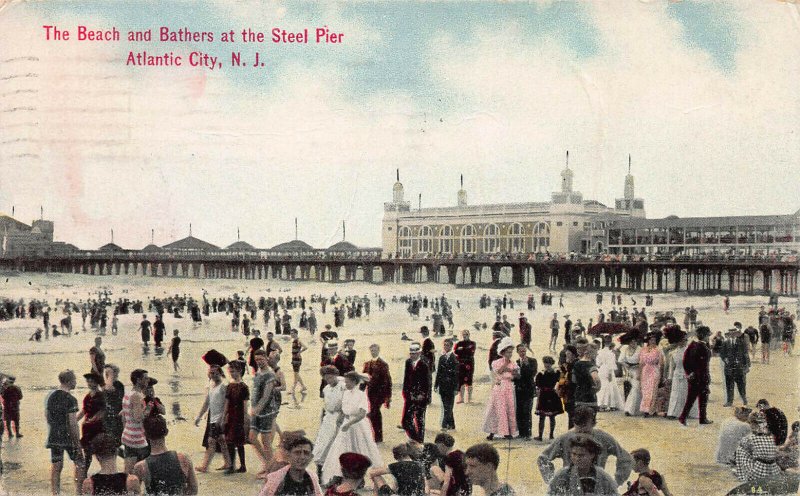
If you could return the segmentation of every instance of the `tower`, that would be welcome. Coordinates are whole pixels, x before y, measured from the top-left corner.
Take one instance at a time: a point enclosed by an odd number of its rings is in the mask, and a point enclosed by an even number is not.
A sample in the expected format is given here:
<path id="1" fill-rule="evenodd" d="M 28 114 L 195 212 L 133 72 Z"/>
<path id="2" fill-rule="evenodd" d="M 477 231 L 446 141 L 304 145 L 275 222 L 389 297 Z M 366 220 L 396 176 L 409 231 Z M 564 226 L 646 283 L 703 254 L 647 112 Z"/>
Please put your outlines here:
<path id="1" fill-rule="evenodd" d="M 572 193 L 573 181 L 573 172 L 569 168 L 569 153 L 570 152 L 566 151 L 566 164 L 565 168 L 561 173 L 562 180 L 561 187 L 561 193 Z"/>
<path id="2" fill-rule="evenodd" d="M 399 169 L 396 170 L 396 181 L 393 186 L 393 190 L 392 202 L 384 202 L 384 215 L 382 225 L 382 245 L 383 253 L 385 257 L 398 252 L 398 232 L 400 228 L 400 220 L 403 215 L 410 213 L 410 202 L 404 200 L 404 189 L 399 177 Z"/>
<path id="3" fill-rule="evenodd" d="M 460 177 L 461 184 L 461 188 L 458 192 L 457 199 L 457 203 L 458 207 L 463 207 L 467 206 L 467 194 L 464 188 L 463 183 L 463 173 Z"/>
<path id="4" fill-rule="evenodd" d="M 631 173 L 631 157 L 629 153 L 628 169 L 628 173 L 625 178 L 623 198 L 617 198 L 615 201 L 615 209 L 620 213 L 630 215 L 631 217 L 644 218 L 645 216 L 644 205 L 644 200 L 640 198 L 635 198 L 634 177 Z"/>
<path id="5" fill-rule="evenodd" d="M 393 202 L 398 204 L 403 202 L 404 192 L 404 188 L 399 178 L 399 168 L 396 171 L 396 181 L 393 187 Z"/>
<path id="6" fill-rule="evenodd" d="M 634 178 L 631 174 L 631 157 L 629 153 L 628 173 L 625 178 L 624 193 L 624 198 L 627 200 L 634 200 Z"/>

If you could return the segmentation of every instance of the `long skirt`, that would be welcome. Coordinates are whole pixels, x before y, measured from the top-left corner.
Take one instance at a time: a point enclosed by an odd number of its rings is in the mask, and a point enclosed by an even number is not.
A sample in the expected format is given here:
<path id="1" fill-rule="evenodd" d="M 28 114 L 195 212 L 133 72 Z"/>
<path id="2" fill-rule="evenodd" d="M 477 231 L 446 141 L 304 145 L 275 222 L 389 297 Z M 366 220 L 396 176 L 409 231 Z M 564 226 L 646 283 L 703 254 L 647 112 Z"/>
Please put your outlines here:
<path id="1" fill-rule="evenodd" d="M 486 409 L 483 426 L 483 431 L 490 434 L 494 434 L 502 436 L 514 436 L 518 435 L 518 429 L 516 419 L 516 413 L 515 394 L 513 382 L 509 380 L 502 380 L 500 385 L 494 385 L 491 391 L 490 398 Z"/>
<path id="2" fill-rule="evenodd" d="M 364 418 L 352 426 L 346 431 L 339 430 L 329 449 L 322 467 L 322 483 L 326 484 L 334 477 L 342 475 L 339 458 L 343 453 L 352 452 L 361 454 L 369 458 L 373 467 L 379 467 L 383 465 L 383 461 L 378 448 L 374 440 L 371 425 L 368 420 Z"/>
<path id="3" fill-rule="evenodd" d="M 613 368 L 600 367 L 599 373 L 601 384 L 601 388 L 597 395 L 598 406 L 602 408 L 615 409 L 622 409 L 624 406 L 624 399 L 617 383 Z"/>
<path id="4" fill-rule="evenodd" d="M 634 416 L 639 415 L 642 396 L 640 383 L 638 379 L 628 377 L 629 382 L 631 385 L 631 389 L 625 402 L 625 413 Z"/>
<path id="5" fill-rule="evenodd" d="M 320 426 L 316 439 L 314 443 L 313 456 L 315 463 L 319 465 L 323 464 L 326 458 L 331 445 L 333 441 L 338 433 L 339 429 L 338 419 L 342 414 L 338 412 L 331 413 L 326 411 Z"/>
<path id="6" fill-rule="evenodd" d="M 680 416 L 688 395 L 688 383 L 683 373 L 673 375 L 671 392 L 667 411 L 667 415 L 671 417 L 676 417 Z M 694 404 L 690 411 L 689 416 L 691 418 L 699 418 L 698 402 L 694 402 Z"/>

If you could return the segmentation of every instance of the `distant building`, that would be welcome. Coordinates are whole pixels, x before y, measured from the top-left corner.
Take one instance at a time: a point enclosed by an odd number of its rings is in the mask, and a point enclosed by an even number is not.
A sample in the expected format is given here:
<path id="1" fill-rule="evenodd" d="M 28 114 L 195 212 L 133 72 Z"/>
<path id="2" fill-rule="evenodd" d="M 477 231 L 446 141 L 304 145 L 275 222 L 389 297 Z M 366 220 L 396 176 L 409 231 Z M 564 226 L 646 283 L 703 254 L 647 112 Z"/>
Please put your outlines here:
<path id="1" fill-rule="evenodd" d="M 635 197 L 633 176 L 629 173 L 626 177 L 623 198 L 617 199 L 613 209 L 598 201 L 584 199 L 582 194 L 573 188 L 573 172 L 569 167 L 567 154 L 567 165 L 561 173 L 560 190 L 552 193 L 550 201 L 475 205 L 468 205 L 467 194 L 463 187 L 458 191 L 456 205 L 447 207 L 411 209 L 410 203 L 404 200 L 404 190 L 398 176 L 393 188 L 393 200 L 384 204 L 384 216 L 382 226 L 382 245 L 384 257 L 394 256 L 407 257 L 437 255 L 452 256 L 486 255 L 506 253 L 587 253 L 606 250 L 606 243 L 598 239 L 598 244 L 592 244 L 591 228 L 598 218 L 613 220 L 645 217 L 644 200 Z"/>
<path id="2" fill-rule="evenodd" d="M 74 246 L 63 242 L 54 242 L 54 225 L 52 221 L 42 219 L 33 221 L 30 226 L 7 215 L 0 214 L 0 236 L 2 236 L 2 244 L 0 252 L 4 258 L 43 256 L 48 256 L 71 253 L 77 250 Z"/>
<path id="3" fill-rule="evenodd" d="M 628 173 L 625 178 L 623 196 L 615 200 L 613 209 L 596 200 L 585 200 L 580 192 L 573 190 L 573 173 L 568 164 L 562 172 L 560 190 L 552 193 L 550 201 L 475 205 L 469 205 L 462 181 L 455 206 L 413 209 L 408 201 L 404 201 L 404 188 L 398 177 L 393 187 L 393 200 L 384 204 L 382 231 L 383 257 L 474 256 L 541 253 L 560 254 L 576 253 L 589 254 L 607 253 L 644 254 L 694 254 L 708 252 L 739 254 L 752 254 L 800 251 L 800 212 L 787 215 L 761 216 L 646 219 L 644 199 L 636 197 L 629 156 Z"/>

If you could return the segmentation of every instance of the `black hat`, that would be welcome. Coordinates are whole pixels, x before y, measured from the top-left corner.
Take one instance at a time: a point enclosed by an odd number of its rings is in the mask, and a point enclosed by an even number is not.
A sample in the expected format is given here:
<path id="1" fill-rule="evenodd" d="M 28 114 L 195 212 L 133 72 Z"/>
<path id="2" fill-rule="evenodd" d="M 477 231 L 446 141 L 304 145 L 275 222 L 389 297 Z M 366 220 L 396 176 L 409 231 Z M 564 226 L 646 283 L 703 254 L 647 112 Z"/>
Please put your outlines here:
<path id="1" fill-rule="evenodd" d="M 104 385 L 104 378 L 99 374 L 93 371 L 92 371 L 83 375 L 84 378 L 93 380 L 97 383 L 101 385 Z"/>
<path id="2" fill-rule="evenodd" d="M 665 328 L 664 333 L 670 345 L 678 343 L 684 339 L 688 334 L 679 327 L 681 326 L 670 326 Z"/>
<path id="3" fill-rule="evenodd" d="M 202 356 L 202 360 L 209 365 L 216 365 L 221 367 L 229 363 L 225 356 L 221 353 L 214 349 L 212 349 Z"/>

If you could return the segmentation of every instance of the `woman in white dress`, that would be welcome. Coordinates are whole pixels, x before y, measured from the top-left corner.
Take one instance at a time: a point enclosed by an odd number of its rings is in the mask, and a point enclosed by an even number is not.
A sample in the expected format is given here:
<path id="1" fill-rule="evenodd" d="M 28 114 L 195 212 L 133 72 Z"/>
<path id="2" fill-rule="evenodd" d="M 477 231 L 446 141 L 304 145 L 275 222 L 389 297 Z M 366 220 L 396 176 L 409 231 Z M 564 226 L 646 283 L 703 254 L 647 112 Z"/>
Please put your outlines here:
<path id="1" fill-rule="evenodd" d="M 313 455 L 315 463 L 320 466 L 324 464 L 330 447 L 339 430 L 343 420 L 342 407 L 342 399 L 345 389 L 344 379 L 338 376 L 338 371 L 333 365 L 326 365 L 321 368 L 320 372 L 326 384 L 323 390 L 324 406 L 323 418 L 314 444 Z"/>
<path id="2" fill-rule="evenodd" d="M 598 406 L 604 410 L 621 410 L 624 406 L 624 398 L 617 384 L 615 374 L 617 367 L 617 359 L 614 350 L 615 344 L 612 342 L 597 352 L 596 363 L 601 384 L 601 388 L 597 395 Z"/>
<path id="3" fill-rule="evenodd" d="M 667 414 L 667 418 L 677 418 L 681 413 L 687 398 L 688 392 L 688 383 L 683 365 L 683 359 L 688 343 L 687 333 L 677 326 L 666 328 L 665 334 L 670 344 L 676 344 L 676 346 L 671 352 L 668 359 L 668 377 L 671 377 L 671 389 Z M 699 418 L 698 402 L 695 402 L 689 414 L 691 418 Z"/>
<path id="4" fill-rule="evenodd" d="M 343 421 L 328 451 L 322 470 L 322 484 L 328 484 L 334 476 L 342 476 L 339 458 L 343 453 L 353 452 L 359 453 L 369 458 L 373 466 L 383 466 L 383 461 L 378 448 L 374 440 L 371 425 L 366 417 L 369 407 L 366 393 L 357 387 L 362 377 L 356 372 L 349 372 L 344 376 L 345 390 L 342 396 L 342 405 Z"/>
<path id="5" fill-rule="evenodd" d="M 639 365 L 639 352 L 641 348 L 636 340 L 640 338 L 637 331 L 627 333 L 620 337 L 620 341 L 623 345 L 620 354 L 619 361 L 623 368 L 624 375 L 631 387 L 631 389 L 624 403 L 625 416 L 634 416 L 640 414 L 640 406 L 642 395 L 641 391 Z"/>

